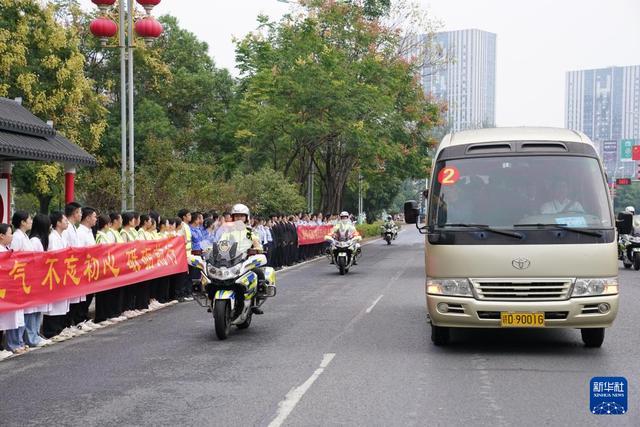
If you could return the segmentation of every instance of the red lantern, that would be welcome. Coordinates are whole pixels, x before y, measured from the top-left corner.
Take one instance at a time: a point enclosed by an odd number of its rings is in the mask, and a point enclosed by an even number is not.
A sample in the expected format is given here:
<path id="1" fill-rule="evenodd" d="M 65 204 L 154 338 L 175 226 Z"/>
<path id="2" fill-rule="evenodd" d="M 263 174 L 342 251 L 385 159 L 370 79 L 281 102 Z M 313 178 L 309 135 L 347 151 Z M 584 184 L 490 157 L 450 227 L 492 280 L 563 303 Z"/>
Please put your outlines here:
<path id="1" fill-rule="evenodd" d="M 137 0 L 137 3 L 141 5 L 146 10 L 147 14 L 150 14 L 152 9 L 156 6 L 162 1 L 160 0 Z"/>
<path id="2" fill-rule="evenodd" d="M 92 34 L 100 39 L 102 45 L 105 46 L 109 38 L 113 37 L 117 34 L 118 28 L 117 24 L 111 20 L 107 18 L 97 18 L 91 22 L 90 26 L 90 30 Z"/>
<path id="3" fill-rule="evenodd" d="M 107 9 L 114 4 L 116 0 L 90 0 L 104 13 Z"/>
<path id="4" fill-rule="evenodd" d="M 136 21 L 135 26 L 135 30 L 138 36 L 142 37 L 148 43 L 152 42 L 155 38 L 159 37 L 162 33 L 163 29 L 162 25 L 152 17 L 149 17 Z"/>

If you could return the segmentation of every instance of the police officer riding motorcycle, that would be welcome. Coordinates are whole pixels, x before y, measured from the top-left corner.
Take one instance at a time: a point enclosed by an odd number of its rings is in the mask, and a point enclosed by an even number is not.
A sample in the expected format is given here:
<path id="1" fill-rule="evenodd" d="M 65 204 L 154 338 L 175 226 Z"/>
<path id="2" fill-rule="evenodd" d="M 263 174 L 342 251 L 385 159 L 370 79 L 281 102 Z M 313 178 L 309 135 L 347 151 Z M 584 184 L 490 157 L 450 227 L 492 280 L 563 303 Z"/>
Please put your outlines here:
<path id="1" fill-rule="evenodd" d="M 263 314 L 261 307 L 268 297 L 276 296 L 276 278 L 274 268 L 266 267 L 267 261 L 259 237 L 248 225 L 250 214 L 249 208 L 242 204 L 236 204 L 231 211 L 232 221 L 221 225 L 214 235 L 212 247 L 206 262 L 202 267 L 203 279 L 201 292 L 197 296 L 198 302 L 213 312 L 216 336 L 220 339 L 226 339 L 230 331 L 230 327 L 234 325 L 240 329 L 245 329 L 250 326 L 253 315 Z"/>
<path id="2" fill-rule="evenodd" d="M 360 243 L 361 237 L 353 224 L 349 218 L 349 212 L 343 211 L 340 215 L 340 220 L 333 228 L 330 235 L 325 236 L 325 241 L 330 242 L 331 246 L 327 253 L 331 263 L 336 265 L 341 275 L 343 275 L 349 271 L 350 267 L 357 264 L 357 260 L 361 255 L 361 248 Z"/>
<path id="3" fill-rule="evenodd" d="M 618 213 L 619 221 L 628 223 L 628 228 L 629 234 L 624 234 L 620 233 L 618 237 L 618 255 L 625 268 L 629 269 L 633 266 L 635 270 L 640 270 L 640 238 L 635 231 L 635 208 L 632 206 L 627 206 L 624 212 Z"/>
<path id="4" fill-rule="evenodd" d="M 387 243 L 389 246 L 391 243 L 391 241 L 397 239 L 398 229 L 396 225 L 391 216 L 387 216 L 384 223 L 381 227 L 381 236 Z"/>

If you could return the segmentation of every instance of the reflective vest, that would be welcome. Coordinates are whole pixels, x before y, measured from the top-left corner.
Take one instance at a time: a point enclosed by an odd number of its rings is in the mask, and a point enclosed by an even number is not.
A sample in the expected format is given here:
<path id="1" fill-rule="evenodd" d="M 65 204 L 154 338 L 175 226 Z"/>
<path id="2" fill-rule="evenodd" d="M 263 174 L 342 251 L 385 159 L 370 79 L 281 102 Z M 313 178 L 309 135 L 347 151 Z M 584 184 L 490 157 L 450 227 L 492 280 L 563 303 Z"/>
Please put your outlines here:
<path id="1" fill-rule="evenodd" d="M 150 240 L 148 234 L 145 230 L 141 228 L 142 229 L 137 230 L 137 236 L 136 240 Z"/>
<path id="2" fill-rule="evenodd" d="M 114 238 L 116 244 L 117 243 L 124 243 L 125 241 L 121 233 L 118 231 L 114 229 L 110 229 L 109 232 Z"/>
<path id="3" fill-rule="evenodd" d="M 351 223 L 344 223 L 340 221 L 333 227 L 332 232 L 333 235 L 340 234 L 338 233 L 346 234 L 350 231 L 353 235 L 353 238 L 360 238 L 360 235 L 355 226 Z"/>
<path id="4" fill-rule="evenodd" d="M 239 242 L 243 239 L 249 239 L 252 243 L 252 247 L 255 249 L 263 250 L 259 235 L 252 230 L 252 229 L 248 227 L 244 230 L 238 230 L 226 232 L 222 233 L 217 241 L 227 240 L 231 240 Z"/>
<path id="5" fill-rule="evenodd" d="M 110 243 L 107 233 L 106 233 L 102 231 L 98 231 L 96 235 L 96 244 Z"/>
<path id="6" fill-rule="evenodd" d="M 122 237 L 125 242 L 131 242 L 137 240 L 138 235 L 137 231 L 133 228 L 131 228 L 127 230 L 123 228 L 120 233 Z"/>

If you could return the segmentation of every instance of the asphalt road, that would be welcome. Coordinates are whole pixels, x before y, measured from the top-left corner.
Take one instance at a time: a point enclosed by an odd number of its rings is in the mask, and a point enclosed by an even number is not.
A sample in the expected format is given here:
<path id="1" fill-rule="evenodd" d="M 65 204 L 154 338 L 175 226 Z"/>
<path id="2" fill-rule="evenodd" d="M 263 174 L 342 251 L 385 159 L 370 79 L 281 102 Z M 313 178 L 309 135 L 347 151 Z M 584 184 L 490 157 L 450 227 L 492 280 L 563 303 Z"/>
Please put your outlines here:
<path id="1" fill-rule="evenodd" d="M 442 348 L 431 345 L 425 313 L 422 237 L 408 227 L 391 247 L 378 240 L 365 247 L 363 260 L 344 278 L 324 260 L 299 266 L 279 274 L 278 296 L 265 305 L 265 316 L 256 316 L 249 330 L 235 330 L 224 343 L 214 337 L 212 316 L 194 303 L 180 304 L 0 363 L 0 425 L 79 425 L 88 426 L 149 425 L 251 426 L 256 425 L 324 425 L 533 426 L 640 425 L 640 272 L 620 271 L 622 300 L 619 318 L 600 349 L 584 349 L 578 330 L 507 331 L 503 330 L 461 331 L 454 334 L 452 344 Z M 594 376 L 625 376 L 630 382 L 630 412 L 622 416 L 597 416 L 589 414 L 589 380 Z"/>

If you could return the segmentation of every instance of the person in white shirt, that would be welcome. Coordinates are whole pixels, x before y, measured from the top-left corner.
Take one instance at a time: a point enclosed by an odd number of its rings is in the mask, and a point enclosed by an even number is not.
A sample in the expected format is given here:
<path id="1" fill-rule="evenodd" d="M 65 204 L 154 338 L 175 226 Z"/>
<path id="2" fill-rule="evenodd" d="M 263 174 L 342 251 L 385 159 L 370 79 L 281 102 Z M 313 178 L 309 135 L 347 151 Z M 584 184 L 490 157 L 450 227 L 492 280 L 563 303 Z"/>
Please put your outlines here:
<path id="1" fill-rule="evenodd" d="M 2 341 L 2 332 L 18 329 L 24 326 L 24 312 L 22 309 L 11 312 L 0 313 L 0 344 Z M 0 252 L 5 252 L 10 251 L 9 247 L 13 238 L 13 234 L 11 225 L 2 223 L 4 224 L 0 224 Z M 19 354 L 23 353 L 27 351 L 26 347 L 20 347 L 13 349 L 7 345 L 8 350 L 4 350 L 0 348 L 0 360 L 13 355 L 14 353 Z"/>
<path id="2" fill-rule="evenodd" d="M 37 317 L 32 318 L 29 315 L 29 321 L 25 318 L 26 327 L 25 336 L 25 340 L 26 344 L 32 347 L 41 347 L 50 344 L 50 340 L 42 338 L 39 334 L 42 325 L 43 317 L 43 313 L 47 313 L 52 309 L 52 304 L 45 304 L 30 309 L 35 313 L 37 313 Z M 29 236 L 32 250 L 36 252 L 44 252 L 48 244 L 48 239 L 51 227 L 50 216 L 43 214 L 37 214 L 33 220 Z"/>
<path id="3" fill-rule="evenodd" d="M 541 214 L 552 214 L 575 213 L 584 213 L 584 208 L 579 202 L 569 198 L 570 194 L 568 182 L 564 181 L 559 181 L 555 188 L 555 194 L 553 200 L 542 205 L 541 210 Z"/>
<path id="4" fill-rule="evenodd" d="M 84 207 L 81 211 L 81 222 L 77 229 L 78 247 L 84 247 L 95 246 L 96 244 L 92 229 L 97 224 L 97 214 L 96 210 L 90 207 Z M 82 329 L 86 328 L 90 330 L 102 327 L 94 323 L 89 317 L 89 307 L 95 294 L 89 294 L 84 301 L 81 302 L 78 308 L 78 320 L 80 320 L 80 325 Z"/>
<path id="5" fill-rule="evenodd" d="M 82 215 L 82 209 L 81 205 L 75 202 L 71 202 L 65 206 L 65 215 L 68 221 L 69 225 L 62 234 L 62 238 L 66 241 L 66 247 L 79 247 L 79 240 L 76 226 L 77 227 L 81 221 Z"/>
<path id="6" fill-rule="evenodd" d="M 274 246 L 272 230 L 271 231 L 272 224 L 272 220 L 267 218 L 264 228 L 266 238 L 266 242 L 263 246 L 265 250 L 268 262 L 268 265 L 273 266 L 273 256 Z"/>
<path id="7" fill-rule="evenodd" d="M 71 202 L 65 206 L 64 214 L 68 221 L 69 225 L 62 233 L 62 237 L 65 243 L 65 247 L 78 247 L 79 245 L 78 235 L 76 227 L 80 222 L 82 213 L 81 210 L 81 205 L 75 202 Z M 70 305 L 67 322 L 70 326 L 74 326 L 83 322 L 81 314 L 83 311 L 80 304 L 85 301 L 85 297 L 76 297 L 69 299 Z"/>
<path id="8" fill-rule="evenodd" d="M 43 334 L 46 338 L 50 338 L 55 342 L 62 341 L 75 335 L 69 323 L 67 314 L 69 311 L 70 303 L 68 299 L 52 302 L 49 312 L 44 315 L 43 326 Z M 53 228 L 49 235 L 48 244 L 45 250 L 49 252 L 64 249 L 68 247 L 67 243 L 62 236 L 65 230 L 69 227 L 69 222 L 62 211 L 57 211 L 50 214 L 50 221 Z"/>
<path id="9" fill-rule="evenodd" d="M 95 226 L 97 222 L 97 214 L 96 210 L 90 207 L 82 208 L 82 219 L 80 224 L 77 229 L 78 241 L 78 247 L 82 247 L 95 246 L 96 242 L 95 237 L 92 230 Z"/>
<path id="10" fill-rule="evenodd" d="M 24 326 L 20 326 L 14 329 L 6 331 L 7 341 L 7 346 L 9 350 L 15 353 L 20 354 L 28 349 L 27 344 L 24 340 L 25 331 L 27 327 L 33 332 L 40 316 L 37 307 L 30 307 L 24 310 Z M 14 229 L 13 238 L 11 244 L 11 248 L 14 252 L 21 251 L 34 251 L 27 234 L 30 230 L 33 222 L 31 217 L 27 212 L 19 210 L 15 212 L 12 218 L 12 225 Z M 34 346 L 36 343 L 32 343 Z"/>

